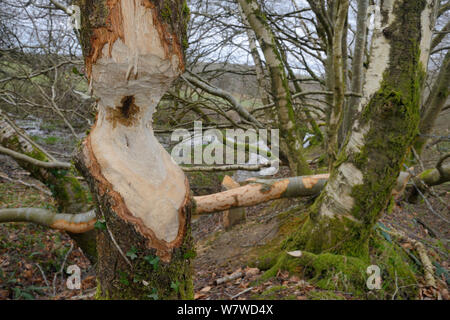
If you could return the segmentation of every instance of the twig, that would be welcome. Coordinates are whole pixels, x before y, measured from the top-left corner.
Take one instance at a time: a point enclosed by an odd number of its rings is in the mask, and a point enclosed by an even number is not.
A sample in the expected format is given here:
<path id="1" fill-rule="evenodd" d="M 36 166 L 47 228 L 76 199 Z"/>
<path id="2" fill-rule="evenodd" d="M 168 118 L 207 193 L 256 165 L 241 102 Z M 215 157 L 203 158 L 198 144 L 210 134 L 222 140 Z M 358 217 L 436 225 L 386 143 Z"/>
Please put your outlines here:
<path id="1" fill-rule="evenodd" d="M 413 179 L 411 181 L 416 189 L 420 195 L 424 200 L 427 206 L 433 214 L 440 218 L 444 221 L 448 223 L 450 222 L 445 218 L 443 217 L 435 211 L 431 205 L 428 200 L 415 183 Z M 404 165 L 407 170 L 410 171 L 410 169 L 405 165 Z"/>
<path id="2" fill-rule="evenodd" d="M 397 293 L 399 289 L 398 286 L 398 279 L 396 270 L 394 271 L 395 273 L 395 289 L 396 287 L 395 291 L 392 296 L 392 300 L 394 300 Z"/>
<path id="3" fill-rule="evenodd" d="M 430 236 L 435 237 L 433 238 L 438 238 L 437 232 L 434 230 L 429 226 L 422 220 L 418 218 L 415 219 L 415 220 L 426 229 L 429 231 Z"/>
<path id="4" fill-rule="evenodd" d="M 61 274 L 61 278 L 63 276 L 63 272 L 66 261 L 70 253 L 72 252 L 73 248 L 73 243 L 71 243 L 71 247 L 70 248 L 66 254 L 64 258 L 63 262 L 59 271 L 55 273 L 53 280 L 53 296 L 57 295 L 56 294 L 56 285 L 57 275 L 60 274 Z"/>
<path id="5" fill-rule="evenodd" d="M 106 230 L 107 230 L 109 234 L 111 239 L 116 247 L 123 258 L 132 269 L 133 267 L 131 263 L 125 255 L 120 247 L 116 241 L 112 233 L 109 229 L 106 223 L 106 219 L 105 222 Z"/>
<path id="6" fill-rule="evenodd" d="M 235 171 L 239 170 L 246 171 L 258 171 L 264 168 L 270 167 L 272 163 L 265 163 L 267 164 L 251 165 L 232 165 L 210 166 L 196 166 L 188 167 L 182 166 L 182 170 L 185 172 L 204 172 L 225 171 Z"/>
<path id="7" fill-rule="evenodd" d="M 232 274 L 215 280 L 215 284 L 218 285 L 234 280 L 240 278 L 244 275 L 243 272 L 236 272 Z"/>
<path id="8" fill-rule="evenodd" d="M 7 176 L 0 173 L 0 178 L 7 180 L 14 183 L 18 183 L 27 187 L 35 188 L 36 189 L 45 194 L 49 196 L 52 196 L 52 193 L 36 185 L 27 183 L 21 180 L 16 180 L 12 179 Z"/>
<path id="9" fill-rule="evenodd" d="M 240 296 L 241 295 L 246 293 L 252 290 L 254 287 L 250 287 L 250 288 L 245 289 L 247 290 L 242 291 L 235 295 L 230 297 L 232 299 L 234 299 Z"/>
<path id="10" fill-rule="evenodd" d="M 425 168 L 423 163 L 419 155 L 416 151 L 414 147 L 412 147 L 412 151 L 414 156 L 419 163 L 420 166 L 423 173 L 425 170 Z"/>
<path id="11" fill-rule="evenodd" d="M 445 176 L 445 174 L 442 167 L 443 164 L 446 159 L 450 158 L 450 153 L 445 154 L 443 157 L 442 156 L 436 165 L 437 170 L 438 170 L 441 175 L 441 176 Z"/>
<path id="12" fill-rule="evenodd" d="M 95 296 L 96 290 L 97 289 L 92 289 L 94 290 L 90 290 L 90 292 L 82 295 L 75 296 L 70 298 L 70 300 L 81 300 Z"/>
<path id="13" fill-rule="evenodd" d="M 38 160 L 21 153 L 16 152 L 10 149 L 0 146 L 0 153 L 10 156 L 13 158 L 17 160 L 25 161 L 34 165 L 45 168 L 50 169 L 55 168 L 66 169 L 70 169 L 72 164 L 64 162 L 56 161 L 47 162 Z"/>
<path id="14" fill-rule="evenodd" d="M 36 265 L 40 271 L 43 277 L 43 279 L 47 287 L 50 287 L 50 285 L 46 277 L 44 272 L 41 267 L 37 262 Z"/>
<path id="15" fill-rule="evenodd" d="M 386 232 L 392 235 L 411 243 L 414 247 L 419 255 L 421 261 L 423 266 L 424 272 L 425 281 L 427 286 L 436 287 L 436 283 L 434 277 L 434 269 L 432 264 L 427 254 L 425 246 L 420 242 L 414 239 L 408 238 L 410 237 L 399 231 L 397 231 L 382 229 Z"/>

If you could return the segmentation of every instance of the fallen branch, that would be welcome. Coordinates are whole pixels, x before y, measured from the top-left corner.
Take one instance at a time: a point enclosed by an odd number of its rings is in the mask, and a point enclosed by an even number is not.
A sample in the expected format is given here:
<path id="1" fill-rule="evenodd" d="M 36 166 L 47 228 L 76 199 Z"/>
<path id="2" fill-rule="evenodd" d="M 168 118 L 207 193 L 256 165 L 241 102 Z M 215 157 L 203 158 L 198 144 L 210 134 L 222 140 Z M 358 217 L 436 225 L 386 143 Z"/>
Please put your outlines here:
<path id="1" fill-rule="evenodd" d="M 227 171 L 235 171 L 239 170 L 246 171 L 259 171 L 264 168 L 270 167 L 272 163 L 265 163 L 267 164 L 249 165 L 233 165 L 211 166 L 195 166 L 189 167 L 183 166 L 182 169 L 185 172 L 206 172 Z"/>
<path id="2" fill-rule="evenodd" d="M 412 180 L 420 186 L 420 180 L 428 186 L 433 186 L 442 184 L 450 181 L 450 164 L 443 164 L 443 161 L 448 158 L 444 157 L 438 163 L 436 168 L 424 171 Z M 423 188 L 420 189 L 423 190 Z"/>
<path id="3" fill-rule="evenodd" d="M 215 284 L 218 285 L 234 280 L 239 278 L 243 277 L 244 273 L 242 272 L 236 272 L 232 274 L 215 280 Z"/>
<path id="4" fill-rule="evenodd" d="M 272 200 L 283 198 L 306 196 L 311 196 L 320 193 L 329 177 L 328 173 L 322 175 L 308 176 L 269 180 L 254 180 L 248 185 L 223 192 L 210 195 L 194 197 L 196 204 L 196 214 L 212 213 L 238 207 L 246 207 L 251 206 Z"/>
<path id="5" fill-rule="evenodd" d="M 317 195 L 322 191 L 329 177 L 328 173 L 319 175 L 304 176 L 281 179 L 264 180 L 260 179 L 247 180 L 247 185 L 219 193 L 203 196 L 199 196 L 193 197 L 196 204 L 196 214 L 206 214 L 223 211 L 234 208 L 253 206 L 262 203 L 277 199 Z M 47 210 L 31 208 L 21 208 L 17 209 L 0 209 L 0 222 L 31 222 L 51 227 L 55 229 L 64 230 L 74 233 L 82 233 L 93 229 L 95 222 L 95 213 L 92 211 L 82 214 L 57 214 Z M 403 189 L 409 179 L 410 175 L 404 172 L 400 174 L 394 193 Z"/>
<path id="6" fill-rule="evenodd" d="M 414 247 L 418 254 L 423 266 L 424 271 L 424 275 L 425 281 L 427 286 L 434 287 L 436 288 L 436 282 L 434 276 L 434 269 L 430 259 L 427 254 L 425 246 L 420 242 L 414 239 L 409 238 L 408 236 L 403 233 L 399 231 L 395 231 L 383 229 L 386 232 L 404 241 L 411 243 Z"/>
<path id="7" fill-rule="evenodd" d="M 16 160 L 25 161 L 37 166 L 49 169 L 53 168 L 56 169 L 70 169 L 72 164 L 63 162 L 57 161 L 53 161 L 47 162 L 38 160 L 21 153 L 16 152 L 10 149 L 0 146 L 0 153 L 10 156 Z"/>
<path id="8" fill-rule="evenodd" d="M 0 209 L 0 223 L 19 222 L 30 222 L 45 226 L 59 230 L 64 230 L 73 233 L 84 233 L 94 229 L 94 225 L 96 221 L 95 211 L 90 211 L 85 213 L 75 214 L 56 213 L 45 209 L 35 208 L 10 208 L 6 209 Z"/>
<path id="9" fill-rule="evenodd" d="M 250 291 L 254 289 L 254 287 L 249 287 L 251 288 L 248 288 L 242 291 L 237 294 L 230 297 L 231 301 L 232 300 Z"/>

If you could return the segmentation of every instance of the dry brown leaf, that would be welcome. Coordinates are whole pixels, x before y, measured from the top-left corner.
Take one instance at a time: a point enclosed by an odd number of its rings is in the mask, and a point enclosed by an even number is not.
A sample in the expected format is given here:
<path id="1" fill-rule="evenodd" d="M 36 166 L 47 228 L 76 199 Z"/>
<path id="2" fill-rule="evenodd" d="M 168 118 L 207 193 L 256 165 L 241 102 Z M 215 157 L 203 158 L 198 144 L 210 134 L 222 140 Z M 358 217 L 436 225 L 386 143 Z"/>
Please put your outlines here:
<path id="1" fill-rule="evenodd" d="M 9 291 L 7 290 L 0 290 L 0 299 L 7 299 L 9 296 Z"/>
<path id="2" fill-rule="evenodd" d="M 195 293 L 194 298 L 194 300 L 197 300 L 202 298 L 206 296 L 207 295 L 197 292 L 199 293 Z"/>
<path id="3" fill-rule="evenodd" d="M 203 288 L 200 290 L 200 292 L 205 293 L 209 292 L 211 289 L 211 287 L 209 286 L 207 286 Z"/>

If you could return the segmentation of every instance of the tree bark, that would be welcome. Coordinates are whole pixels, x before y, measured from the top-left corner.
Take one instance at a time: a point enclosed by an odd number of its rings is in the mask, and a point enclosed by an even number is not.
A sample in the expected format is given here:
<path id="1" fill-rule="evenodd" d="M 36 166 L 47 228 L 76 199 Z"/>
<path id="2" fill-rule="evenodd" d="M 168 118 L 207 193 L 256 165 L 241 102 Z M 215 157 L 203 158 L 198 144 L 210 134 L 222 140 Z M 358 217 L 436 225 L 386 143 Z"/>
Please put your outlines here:
<path id="1" fill-rule="evenodd" d="M 359 115 L 351 133 L 337 159 L 330 174 L 330 178 L 324 190 L 311 209 L 309 217 L 301 229 L 293 236 L 290 246 L 315 253 L 327 252 L 369 259 L 368 241 L 373 227 L 390 200 L 401 166 L 417 132 L 420 118 L 420 99 L 428 58 L 432 12 L 437 4 L 434 0 L 409 1 L 405 0 L 382 1 L 381 8 L 382 28 L 374 32 L 370 64 L 364 87 L 364 96 L 358 109 Z"/>
<path id="2" fill-rule="evenodd" d="M 346 83 L 346 71 L 345 69 L 346 61 L 344 61 L 346 47 L 343 46 L 343 39 L 347 38 L 343 35 L 347 33 L 346 23 L 348 15 L 349 1 L 347 0 L 340 0 L 335 2 L 336 15 L 334 21 L 333 46 L 332 54 L 333 76 L 333 106 L 331 111 L 330 120 L 327 129 L 327 139 L 328 137 L 327 149 L 329 168 L 331 171 L 332 166 L 336 159 L 339 147 L 338 133 L 344 117 L 344 110 Z"/>
<path id="3" fill-rule="evenodd" d="M 363 85 L 363 78 L 364 74 L 363 71 L 364 67 L 363 66 L 367 40 L 367 18 L 368 14 L 369 0 L 358 0 L 357 19 L 357 27 L 356 32 L 355 47 L 352 62 L 351 92 L 362 93 Z M 350 130 L 356 111 L 360 101 L 360 97 L 352 96 L 347 103 L 347 107 L 344 113 L 342 143 L 344 140 Z"/>
<path id="4" fill-rule="evenodd" d="M 437 79 L 436 80 L 428 97 L 424 105 L 424 111 L 421 118 L 419 130 L 421 135 L 417 139 L 415 142 L 415 149 L 420 154 L 428 140 L 425 136 L 432 133 L 435 124 L 448 99 L 449 94 L 450 72 L 450 50 L 445 57 Z"/>
<path id="5" fill-rule="evenodd" d="M 293 174 L 297 175 L 308 174 L 311 172 L 303 154 L 303 142 L 301 133 L 294 112 L 288 79 L 285 71 L 280 52 L 277 47 L 273 33 L 269 25 L 256 0 L 237 0 L 243 12 L 256 35 L 262 49 L 270 75 L 272 91 L 272 95 L 277 109 L 282 151 L 287 155 L 290 167 Z"/>
<path id="6" fill-rule="evenodd" d="M 255 66 L 256 77 L 261 97 L 262 105 L 267 105 L 271 103 L 270 98 L 267 92 L 268 86 L 266 82 L 266 79 L 262 61 L 257 47 L 257 39 L 255 33 L 251 28 L 245 15 L 243 12 L 241 7 L 239 5 L 239 11 L 243 21 L 244 27 L 245 27 L 249 43 L 250 52 L 254 62 Z"/>
<path id="7" fill-rule="evenodd" d="M 194 254 L 190 229 L 191 200 L 189 185 L 183 172 L 173 161 L 154 136 L 152 125 L 152 116 L 159 101 L 172 83 L 184 70 L 184 50 L 186 26 L 189 12 L 185 1 L 139 0 L 94 1 L 78 1 L 82 15 L 81 39 L 87 72 L 93 92 L 98 98 L 98 114 L 97 119 L 77 158 L 77 166 L 87 179 L 97 204 L 97 219 L 103 226 L 97 236 L 98 264 L 98 299 L 161 299 L 192 298 L 191 259 Z"/>

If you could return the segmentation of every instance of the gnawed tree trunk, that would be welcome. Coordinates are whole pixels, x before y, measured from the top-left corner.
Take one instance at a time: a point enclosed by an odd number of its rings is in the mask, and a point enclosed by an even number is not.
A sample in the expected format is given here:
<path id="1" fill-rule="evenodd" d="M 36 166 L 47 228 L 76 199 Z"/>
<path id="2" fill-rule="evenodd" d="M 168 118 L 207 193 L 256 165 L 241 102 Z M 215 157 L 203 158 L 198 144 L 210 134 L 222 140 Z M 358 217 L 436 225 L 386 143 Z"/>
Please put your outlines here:
<path id="1" fill-rule="evenodd" d="M 374 32 L 370 65 L 363 90 L 364 96 L 358 110 L 360 115 L 335 163 L 326 187 L 312 208 L 308 220 L 292 239 L 289 246 L 315 253 L 327 252 L 357 257 L 368 258 L 368 240 L 374 225 L 389 202 L 403 162 L 417 132 L 420 118 L 420 96 L 428 59 L 428 49 L 430 44 L 432 12 L 437 4 L 434 0 L 392 0 L 381 2 L 382 28 Z"/>
<path id="2" fill-rule="evenodd" d="M 311 173 L 307 162 L 303 154 L 303 140 L 300 128 L 300 124 L 297 123 L 293 108 L 292 97 L 290 92 L 289 83 L 282 60 L 281 54 L 276 45 L 276 41 L 268 23 L 256 0 L 237 0 L 249 24 L 255 33 L 262 49 L 270 75 L 271 82 L 272 94 L 278 114 L 278 120 L 281 140 L 280 145 L 283 151 L 287 156 L 292 173 L 296 175 Z"/>
<path id="3" fill-rule="evenodd" d="M 83 187 L 74 174 L 74 168 L 70 169 L 46 168 L 35 165 L 27 161 L 16 160 L 19 165 L 25 170 L 30 172 L 31 176 L 45 184 L 50 190 L 57 204 L 59 212 L 63 212 L 71 214 L 75 214 L 90 210 L 89 205 L 87 191 Z M 0 145 L 14 151 L 43 162 L 51 162 L 50 156 L 37 146 L 32 144 L 32 140 L 5 115 L 0 112 Z M 69 235 L 73 238 L 92 263 L 96 261 L 95 231 L 83 229 L 80 233 L 75 230 L 67 230 Z"/>
<path id="4" fill-rule="evenodd" d="M 173 161 L 154 136 L 152 126 L 152 115 L 160 99 L 172 83 L 184 71 L 184 56 L 185 30 L 189 12 L 185 1 L 141 0 L 94 1 L 79 1 L 82 15 L 81 37 L 87 71 L 94 93 L 98 98 L 98 114 L 96 123 L 84 143 L 76 164 L 88 180 L 97 204 L 97 218 L 103 226 L 97 237 L 98 263 L 98 299 L 161 299 L 192 298 L 193 294 L 190 257 L 194 254 L 190 232 L 190 218 L 191 210 L 190 189 L 184 173 Z"/>

